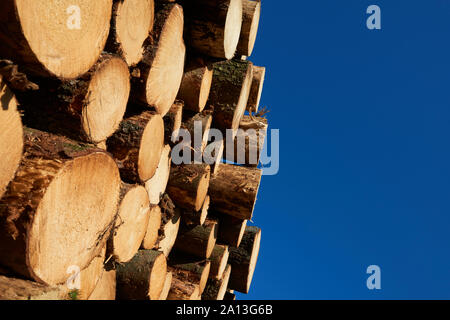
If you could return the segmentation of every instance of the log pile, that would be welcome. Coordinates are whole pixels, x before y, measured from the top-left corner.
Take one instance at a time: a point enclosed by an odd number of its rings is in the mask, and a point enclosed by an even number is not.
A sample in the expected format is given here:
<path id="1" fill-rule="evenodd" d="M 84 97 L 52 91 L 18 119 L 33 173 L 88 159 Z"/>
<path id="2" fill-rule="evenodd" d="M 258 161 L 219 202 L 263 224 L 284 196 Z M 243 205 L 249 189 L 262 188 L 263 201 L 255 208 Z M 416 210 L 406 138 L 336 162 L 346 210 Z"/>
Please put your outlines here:
<path id="1" fill-rule="evenodd" d="M 2 0 L 0 6 L 0 173 L 0 299 L 163 300 L 209 300 L 236 299 L 235 291 L 248 294 L 259 253 L 261 229 L 247 224 L 252 218 L 262 174 L 258 164 L 267 129 L 267 119 L 257 114 L 266 68 L 254 66 L 247 58 L 252 53 L 258 28 L 261 6 L 260 0 L 73 0 L 67 8 L 62 1 Z M 253 135 L 245 133 L 249 129 L 256 131 Z"/>

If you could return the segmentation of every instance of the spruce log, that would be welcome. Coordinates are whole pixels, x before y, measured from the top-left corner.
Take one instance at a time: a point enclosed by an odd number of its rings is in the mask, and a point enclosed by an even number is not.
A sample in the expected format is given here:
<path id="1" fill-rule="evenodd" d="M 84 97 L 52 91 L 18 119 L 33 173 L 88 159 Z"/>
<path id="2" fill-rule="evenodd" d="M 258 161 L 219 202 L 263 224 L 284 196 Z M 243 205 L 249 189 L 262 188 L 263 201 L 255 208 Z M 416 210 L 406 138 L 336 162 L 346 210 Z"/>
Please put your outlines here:
<path id="1" fill-rule="evenodd" d="M 90 296 L 88 300 L 115 300 L 116 296 L 116 270 L 103 270 L 101 277 L 96 286 L 94 290 Z"/>
<path id="2" fill-rule="evenodd" d="M 160 207 L 157 205 L 153 205 L 150 210 L 148 226 L 141 246 L 144 249 L 154 249 L 157 243 L 159 234 L 159 229 L 161 228 L 162 216 Z"/>
<path id="3" fill-rule="evenodd" d="M 172 276 L 172 272 L 167 272 L 166 275 L 165 282 L 164 280 L 164 285 L 158 300 L 167 300 L 168 295 L 171 288 L 173 275 Z"/>
<path id="4" fill-rule="evenodd" d="M 117 276 L 117 298 L 124 300 L 157 300 L 162 292 L 166 276 L 167 268 L 166 259 L 162 252 L 151 250 L 139 250 L 130 262 L 123 264 L 119 264 L 116 266 Z"/>
<path id="5" fill-rule="evenodd" d="M 62 78 L 76 78 L 87 71 L 95 62 L 102 51 L 107 40 L 111 15 L 112 0 L 85 1 L 81 0 L 49 2 L 30 0 L 2 0 L 0 6 L 0 56 L 14 60 L 26 70 L 40 76 L 54 76 Z"/>
<path id="6" fill-rule="evenodd" d="M 202 112 L 207 102 L 211 86 L 213 73 L 211 64 L 203 62 L 203 60 L 196 59 L 189 62 L 186 67 L 178 94 L 178 98 L 184 101 L 185 105 L 185 109 L 195 112 Z"/>
<path id="7" fill-rule="evenodd" d="M 241 241 L 245 231 L 247 223 L 247 220 L 243 220 L 226 214 L 222 214 L 215 212 L 210 216 L 217 218 L 220 224 L 220 228 L 218 232 L 218 243 L 225 244 L 234 247 L 238 247 Z"/>
<path id="8" fill-rule="evenodd" d="M 18 95 L 18 99 L 25 112 L 24 122 L 27 126 L 57 134 L 61 134 L 73 139 L 98 144 L 103 142 L 116 131 L 123 118 L 130 92 L 129 70 L 126 63 L 119 57 L 108 54 L 102 54 L 99 59 L 89 71 L 76 80 L 65 81 L 42 79 L 35 80 L 41 90 L 27 92 Z"/>
<path id="9" fill-rule="evenodd" d="M 67 277 L 66 268 L 74 265 L 83 270 L 105 245 L 112 227 L 119 197 L 120 181 L 118 169 L 112 158 L 103 151 L 92 146 L 75 142 L 66 138 L 30 129 L 25 129 L 25 153 L 17 173 L 0 202 L 0 264 L 10 269 L 21 276 L 52 285 L 64 282 Z"/>
<path id="10" fill-rule="evenodd" d="M 176 275 L 173 275 L 171 286 L 167 299 L 168 300 L 199 300 L 199 285 L 184 281 L 177 278 L 176 279 Z"/>
<path id="11" fill-rule="evenodd" d="M 208 197 L 207 195 L 202 206 L 201 210 L 197 211 L 191 210 L 181 210 L 184 223 L 190 225 L 203 225 L 206 220 L 208 214 L 210 199 L 209 195 Z"/>
<path id="12" fill-rule="evenodd" d="M 149 200 L 148 195 L 144 187 L 137 185 L 131 185 L 122 183 L 120 202 L 115 223 L 114 229 L 108 242 L 108 256 L 112 255 L 115 261 L 123 263 L 132 259 L 140 247 L 146 233 L 150 216 Z"/>
<path id="13" fill-rule="evenodd" d="M 176 253 L 178 254 L 172 254 L 169 258 L 169 269 L 178 279 L 200 285 L 199 286 L 199 291 L 200 295 L 201 295 L 206 285 L 210 271 L 211 266 L 211 262 L 206 260 L 198 261 L 198 259 L 192 257 L 187 255 Z"/>
<path id="14" fill-rule="evenodd" d="M 164 123 L 160 115 L 150 111 L 146 111 L 138 115 L 131 116 L 123 120 L 117 132 L 107 140 L 107 150 L 112 153 L 119 167 L 122 179 L 127 183 L 144 182 L 152 178 L 156 171 L 164 145 Z"/>
<path id="15" fill-rule="evenodd" d="M 155 205 L 159 204 L 161 198 L 164 193 L 169 179 L 171 164 L 171 150 L 170 145 L 166 144 L 161 154 L 158 166 L 155 173 L 152 178 L 145 182 L 145 187 L 149 196 L 150 204 Z"/>
<path id="16" fill-rule="evenodd" d="M 228 164 L 222 164 L 219 168 L 217 174 L 211 178 L 209 193 L 211 200 L 210 206 L 211 210 L 230 215 L 244 220 L 251 219 L 256 201 L 258 190 L 261 179 L 262 171 L 256 168 L 250 168 Z"/>
<path id="17" fill-rule="evenodd" d="M 193 159 L 197 159 L 196 156 L 200 159 L 199 161 L 201 162 L 201 157 L 205 148 L 207 145 L 209 137 L 209 131 L 211 127 L 212 121 L 212 112 L 209 110 L 205 110 L 200 113 L 185 112 L 183 115 L 183 121 L 180 128 L 186 130 L 189 134 L 191 138 L 191 144 L 187 146 L 193 151 Z"/>
<path id="18" fill-rule="evenodd" d="M 202 296 L 202 300 L 223 300 L 226 293 L 227 289 L 230 279 L 230 275 L 232 271 L 232 267 L 229 265 L 227 265 L 222 278 L 218 280 L 212 278 L 208 279 L 207 284 Z"/>
<path id="19" fill-rule="evenodd" d="M 171 169 L 169 180 L 167 188 L 167 192 L 170 197 L 177 206 L 185 209 L 199 211 L 204 203 L 208 190 L 210 177 L 210 169 L 209 165 L 203 164 L 190 164 L 186 165 L 182 164 L 177 166 L 172 166 Z"/>
<path id="20" fill-rule="evenodd" d="M 158 245 L 159 250 L 163 252 L 167 258 L 173 247 L 177 237 L 180 225 L 181 219 L 179 210 L 175 208 L 175 206 L 169 196 L 165 194 L 162 199 L 160 204 L 162 213 L 162 221 L 161 226 L 159 230 Z"/>
<path id="21" fill-rule="evenodd" d="M 244 293 L 248 293 L 253 276 L 259 252 L 261 236 L 261 229 L 253 226 L 247 226 L 242 240 L 238 248 L 230 248 L 229 262 L 232 266 L 232 270 L 230 279 L 229 288 Z"/>
<path id="22" fill-rule="evenodd" d="M 250 112 L 255 112 L 255 114 L 258 110 L 261 97 L 265 78 L 265 73 L 266 69 L 265 67 L 253 66 L 253 77 L 250 92 L 246 110 Z"/>
<path id="23" fill-rule="evenodd" d="M 223 155 L 224 151 L 224 146 L 225 144 L 223 139 L 217 140 L 219 139 L 216 139 L 208 144 L 204 150 L 203 155 L 203 159 L 204 161 L 212 166 L 212 173 L 214 176 L 217 172 L 222 162 Z"/>
<path id="24" fill-rule="evenodd" d="M 165 139 L 165 143 L 173 146 L 176 141 L 176 137 L 178 136 L 178 131 L 181 127 L 183 110 L 184 106 L 184 102 L 180 100 L 176 100 L 168 112 L 164 117 Z"/>
<path id="25" fill-rule="evenodd" d="M 17 102 L 13 94 L 4 81 L 2 76 L 0 76 L 0 129 L 0 157 L 2 163 L 0 167 L 0 199 L 5 191 L 7 185 L 12 180 L 21 160 L 23 148 L 23 131 L 20 113 L 17 111 Z"/>
<path id="26" fill-rule="evenodd" d="M 261 154 L 263 149 L 268 126 L 267 119 L 262 117 L 256 117 L 244 115 L 240 123 L 239 129 L 236 133 L 236 137 L 232 141 L 225 140 L 225 150 L 223 154 L 224 159 L 237 164 L 240 164 L 251 167 L 257 167 L 259 163 Z"/>
<path id="27" fill-rule="evenodd" d="M 153 31 L 147 39 L 144 46 L 144 53 L 142 61 L 137 65 L 134 73 L 139 77 L 132 77 L 132 96 L 136 101 L 154 108 L 157 112 L 163 116 L 167 113 L 175 100 L 180 86 L 183 74 L 185 57 L 185 47 L 183 39 L 183 26 L 184 20 L 182 7 L 177 4 L 163 4 L 157 6 L 154 26 Z"/>
<path id="28" fill-rule="evenodd" d="M 207 0 L 184 0 L 182 3 L 185 9 L 186 21 L 186 42 L 198 52 L 214 57 L 219 58 L 231 59 L 235 52 L 238 44 L 241 31 L 242 21 L 242 0 L 219 0 L 215 1 Z"/>
<path id="29" fill-rule="evenodd" d="M 222 277 L 228 262 L 229 253 L 229 249 L 227 245 L 216 244 L 214 248 L 210 257 L 211 263 L 211 269 L 209 275 L 210 278 L 217 279 L 221 279 Z M 222 226 L 219 227 L 222 228 Z"/>
<path id="30" fill-rule="evenodd" d="M 204 259 L 208 259 L 211 254 L 216 242 L 218 225 L 217 221 L 207 219 L 203 225 L 199 226 L 191 226 L 183 225 L 179 232 L 178 236 L 175 243 L 174 248 L 178 251 L 198 257 Z"/>
<path id="31" fill-rule="evenodd" d="M 238 129 L 240 122 L 245 111 L 249 96 L 253 73 L 252 63 L 248 61 L 229 60 L 221 62 L 214 63 L 214 70 L 211 90 L 208 103 L 214 110 L 213 117 L 213 127 L 221 130 L 226 137 L 226 129 L 230 129 L 234 130 Z"/>
<path id="32" fill-rule="evenodd" d="M 257 34 L 259 24 L 261 8 L 261 4 L 260 0 L 255 1 L 251 0 L 242 0 L 243 7 L 243 11 L 242 24 L 241 32 L 236 52 L 240 55 L 246 56 L 250 56 L 253 50 Z"/>
<path id="33" fill-rule="evenodd" d="M 60 290 L 56 287 L 51 287 L 32 281 L 25 280 L 21 279 L 11 278 L 0 275 L 0 300 L 60 300 Z"/>
<path id="34" fill-rule="evenodd" d="M 129 66 L 133 66 L 140 62 L 143 56 L 143 45 L 153 27 L 154 17 L 154 0 L 114 0 L 112 13 L 110 33 L 105 48 L 107 51 L 116 53 L 122 56 Z"/>

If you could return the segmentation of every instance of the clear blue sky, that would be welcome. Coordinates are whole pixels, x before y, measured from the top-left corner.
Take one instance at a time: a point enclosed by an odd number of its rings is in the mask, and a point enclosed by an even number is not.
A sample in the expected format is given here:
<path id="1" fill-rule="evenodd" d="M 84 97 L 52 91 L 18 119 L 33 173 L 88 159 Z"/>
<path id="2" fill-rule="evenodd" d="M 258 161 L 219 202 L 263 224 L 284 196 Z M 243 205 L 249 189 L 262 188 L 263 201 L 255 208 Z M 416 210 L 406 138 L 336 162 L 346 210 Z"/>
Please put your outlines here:
<path id="1" fill-rule="evenodd" d="M 272 109 L 268 116 L 271 128 L 280 128 L 281 150 L 280 173 L 275 176 L 264 176 L 254 215 L 254 223 L 262 228 L 261 252 L 249 295 L 237 295 L 240 299 L 450 299 L 450 9 L 450 0 L 413 1 L 399 0 L 295 0 L 285 1 L 263 0 L 260 27 L 252 61 L 267 68 L 262 104 Z M 382 12 L 382 31 L 369 31 L 366 27 L 366 8 L 372 4 L 380 5 Z M 371 291 L 366 288 L 366 267 L 372 264 L 381 266 L 381 291 Z"/>

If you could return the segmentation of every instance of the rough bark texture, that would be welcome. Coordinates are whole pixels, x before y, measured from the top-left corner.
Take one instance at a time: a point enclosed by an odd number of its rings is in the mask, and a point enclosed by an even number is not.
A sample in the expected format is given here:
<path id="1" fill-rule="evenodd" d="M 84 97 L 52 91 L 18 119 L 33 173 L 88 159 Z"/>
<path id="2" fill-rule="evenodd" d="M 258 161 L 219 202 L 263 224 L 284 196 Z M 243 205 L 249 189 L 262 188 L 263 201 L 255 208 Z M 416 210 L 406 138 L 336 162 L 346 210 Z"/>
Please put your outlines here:
<path id="1" fill-rule="evenodd" d="M 210 198 L 209 196 L 206 196 L 204 202 L 200 211 L 188 210 L 182 210 L 182 217 L 185 224 L 190 225 L 203 225 L 207 217 L 209 208 Z"/>
<path id="2" fill-rule="evenodd" d="M 60 300 L 60 293 L 58 287 L 51 287 L 31 281 L 19 279 L 5 277 L 0 275 L 0 300 Z"/>
<path id="3" fill-rule="evenodd" d="M 167 300 L 199 300 L 199 285 L 191 283 L 178 279 L 175 274 L 172 279 L 171 288 L 168 295 Z"/>
<path id="4" fill-rule="evenodd" d="M 158 232 L 158 239 L 157 244 L 158 250 L 162 251 L 167 258 L 170 253 L 177 237 L 180 224 L 181 220 L 179 210 L 175 206 L 170 198 L 167 194 L 164 194 L 161 201 L 160 205 L 162 213 L 161 226 Z"/>
<path id="5" fill-rule="evenodd" d="M 210 272 L 211 265 L 210 261 L 204 260 L 199 261 L 194 257 L 177 253 L 173 254 L 169 257 L 169 269 L 178 279 L 200 285 L 199 286 L 200 295 L 202 293 L 206 285 L 207 280 Z"/>
<path id="6" fill-rule="evenodd" d="M 230 215 L 243 220 L 251 220 L 261 178 L 262 170 L 255 168 L 249 168 L 227 164 L 222 164 L 219 169 L 216 175 L 212 177 L 210 182 L 209 193 L 211 200 L 210 206 L 211 210 Z"/>
<path id="7" fill-rule="evenodd" d="M 185 253 L 193 255 L 197 257 L 206 259 L 209 258 L 216 242 L 218 225 L 217 221 L 207 219 L 204 225 L 200 226 L 189 226 L 183 225 L 179 232 L 177 239 L 174 246 L 175 249 Z"/>

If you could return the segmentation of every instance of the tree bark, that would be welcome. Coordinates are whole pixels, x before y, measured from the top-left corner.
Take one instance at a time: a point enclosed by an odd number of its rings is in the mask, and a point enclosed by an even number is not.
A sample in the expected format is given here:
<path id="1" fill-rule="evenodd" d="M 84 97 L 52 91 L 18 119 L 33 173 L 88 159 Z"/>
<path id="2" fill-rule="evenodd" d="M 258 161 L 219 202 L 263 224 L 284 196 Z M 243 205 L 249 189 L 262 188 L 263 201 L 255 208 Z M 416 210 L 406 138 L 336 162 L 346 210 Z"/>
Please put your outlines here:
<path id="1" fill-rule="evenodd" d="M 177 237 L 181 221 L 180 214 L 179 210 L 175 208 L 175 206 L 169 196 L 165 194 L 162 199 L 160 204 L 162 212 L 162 221 L 161 226 L 159 230 L 158 245 L 158 250 L 162 251 L 166 257 L 168 257 L 173 247 Z"/>
<path id="2" fill-rule="evenodd" d="M 222 164 L 219 169 L 216 175 L 211 178 L 209 193 L 211 200 L 210 206 L 211 210 L 230 215 L 243 220 L 250 220 L 252 217 L 262 173 L 260 169 L 254 168 L 250 168 L 228 164 Z"/>
<path id="3" fill-rule="evenodd" d="M 31 281 L 19 279 L 5 277 L 0 275 L 0 300 L 60 300 L 60 290 L 56 287 L 51 287 Z"/>
<path id="4" fill-rule="evenodd" d="M 253 50 L 257 34 L 259 23 L 260 18 L 261 4 L 260 0 L 252 1 L 254 0 L 242 0 L 243 8 L 242 25 L 241 32 L 236 52 L 240 55 L 246 56 L 250 56 Z"/>
<path id="5" fill-rule="evenodd" d="M 25 128 L 25 153 L 15 178 L 8 187 L 4 196 L 0 201 L 0 264 L 20 275 L 46 284 L 55 285 L 65 281 L 67 277 L 66 271 L 69 266 L 76 265 L 81 269 L 85 268 L 104 246 L 112 228 L 120 190 L 120 179 L 116 164 L 104 151 L 89 145 L 72 141 L 66 138 L 31 129 Z"/>
<path id="6" fill-rule="evenodd" d="M 220 280 L 209 278 L 205 290 L 202 296 L 202 300 L 223 300 L 225 295 L 230 278 L 230 275 L 232 271 L 232 267 L 228 264 L 223 274 L 223 276 Z"/>
<path id="7" fill-rule="evenodd" d="M 134 300 L 157 300 L 159 297 L 163 288 L 167 270 L 166 258 L 164 256 L 162 252 L 151 250 L 139 250 L 130 262 L 123 264 L 118 264 L 116 268 L 117 274 L 117 299 Z"/>
<path id="8" fill-rule="evenodd" d="M 201 210 L 197 211 L 191 210 L 181 210 L 184 223 L 188 225 L 203 225 L 206 220 L 208 213 L 210 198 L 211 197 L 207 196 L 206 197 L 202 206 Z"/>
<path id="9" fill-rule="evenodd" d="M 114 0 L 112 14 L 109 36 L 105 47 L 106 51 L 113 52 L 118 54 L 123 57 L 129 66 L 133 66 L 140 62 L 143 56 L 143 45 L 153 27 L 154 19 L 154 0 Z"/>
<path id="10" fill-rule="evenodd" d="M 247 226 L 242 241 L 238 248 L 230 248 L 229 262 L 232 267 L 232 270 L 230 279 L 229 288 L 244 293 L 248 293 L 257 261 L 260 246 L 261 234 L 261 229 L 251 226 Z"/>
<path id="11" fill-rule="evenodd" d="M 128 183 L 144 182 L 152 178 L 156 171 L 164 145 L 164 123 L 160 115 L 149 111 L 147 111 L 140 114 L 131 116 L 123 120 L 118 130 L 107 142 L 107 150 L 112 153 L 119 167 L 122 180 Z"/>
<path id="12" fill-rule="evenodd" d="M 74 79 L 87 71 L 95 62 L 102 51 L 108 36 L 112 4 L 112 0 L 87 1 L 75 0 L 71 2 L 70 6 L 65 2 L 44 3 L 40 1 L 28 0 L 2 0 L 0 7 L 0 56 L 9 59 L 13 59 L 26 70 L 36 75 L 48 77 L 49 76 Z"/>
<path id="13" fill-rule="evenodd" d="M 210 216 L 219 220 L 220 226 L 218 233 L 218 240 L 217 238 L 218 243 L 224 244 L 228 245 L 232 247 L 238 247 L 242 239 L 247 224 L 247 220 L 243 220 L 232 216 L 227 214 L 223 214 L 216 212 L 212 212 Z"/>
<path id="14" fill-rule="evenodd" d="M 169 258 L 169 269 L 178 279 L 193 283 L 199 285 L 199 291 L 200 295 L 201 295 L 206 285 L 207 281 L 210 271 L 211 266 L 211 262 L 206 260 L 199 261 L 194 257 L 176 253 L 178 254 L 172 254 Z"/>
<path id="15" fill-rule="evenodd" d="M 168 295 L 167 300 L 199 300 L 199 286 L 196 284 L 190 283 L 179 279 L 174 275 L 172 279 L 171 287 Z"/>
<path id="16" fill-rule="evenodd" d="M 174 246 L 175 249 L 184 253 L 192 255 L 204 259 L 208 259 L 211 254 L 216 242 L 218 225 L 217 221 L 207 219 L 204 225 L 200 226 L 191 226 L 183 225 L 179 232 L 177 239 Z"/>

